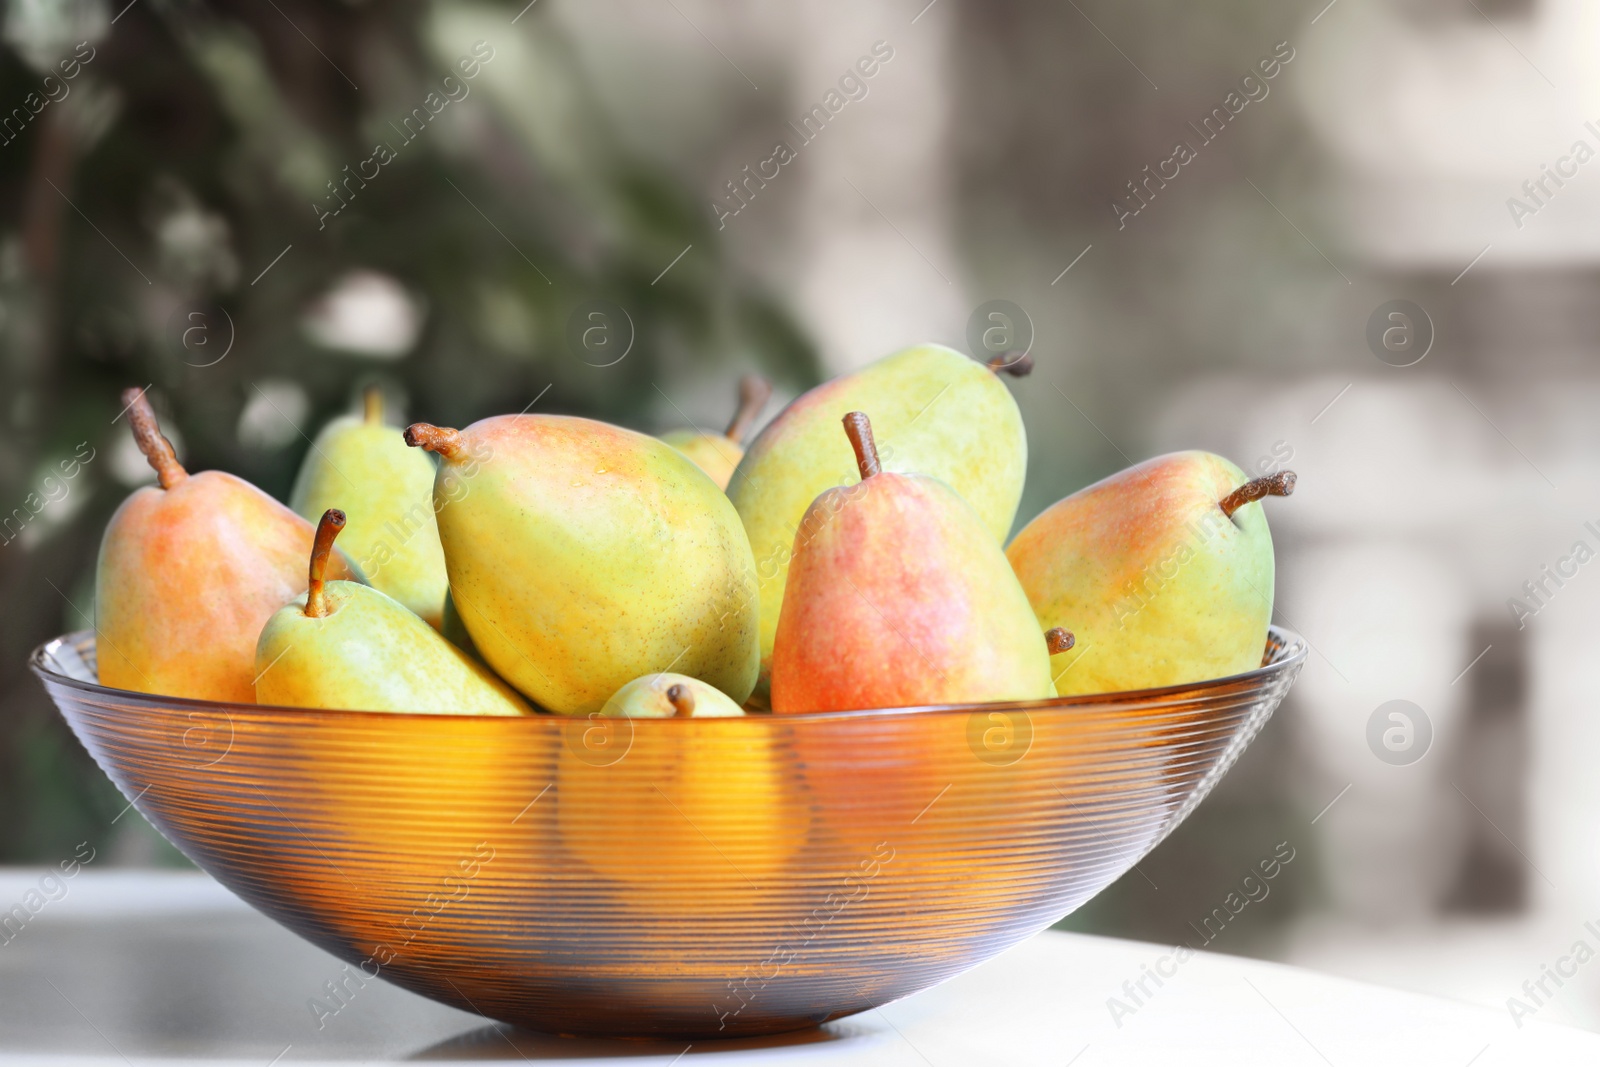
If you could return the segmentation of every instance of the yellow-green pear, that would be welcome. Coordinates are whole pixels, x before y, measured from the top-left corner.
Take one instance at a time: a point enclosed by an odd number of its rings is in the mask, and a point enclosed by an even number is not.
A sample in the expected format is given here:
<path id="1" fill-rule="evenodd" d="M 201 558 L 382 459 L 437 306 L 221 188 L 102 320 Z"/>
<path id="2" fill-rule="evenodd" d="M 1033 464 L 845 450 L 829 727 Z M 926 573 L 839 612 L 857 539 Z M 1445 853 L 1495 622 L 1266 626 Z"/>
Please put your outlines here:
<path id="1" fill-rule="evenodd" d="M 335 417 L 318 435 L 299 472 L 290 497 L 290 507 L 312 523 L 329 508 L 339 504 L 351 518 L 340 544 L 360 565 L 371 586 L 393 597 L 438 629 L 448 580 L 432 504 L 435 465 L 427 456 L 406 446 L 400 429 L 384 424 L 381 393 L 373 386 L 366 391 L 363 415 Z"/>
<path id="2" fill-rule="evenodd" d="M 1067 695 L 1178 685 L 1241 673 L 1261 666 L 1274 599 L 1274 551 L 1261 498 L 1291 494 L 1296 476 L 1287 470 L 1254 481 L 1227 459 L 1203 451 L 1187 451 L 1157 457 L 1121 471 L 1052 505 L 1024 527 L 1006 552 L 1042 626 L 1069 626 L 1077 636 L 1076 649 L 1054 661 L 1056 693 Z"/>
<path id="3" fill-rule="evenodd" d="M 738 702 L 750 695 L 758 670 L 757 607 L 749 542 L 732 504 L 710 478 L 684 455 L 654 437 L 577 416 L 525 415 L 491 417 L 459 431 L 418 423 L 407 429 L 406 440 L 440 455 L 435 501 L 454 605 L 484 661 L 542 708 L 569 716 L 596 713 L 619 688 L 642 675 L 671 670 L 707 682 Z"/>
<path id="4" fill-rule="evenodd" d="M 275 612 L 261 632 L 256 651 L 256 699 L 261 704 L 367 711 L 509 716 L 531 714 L 531 709 L 509 686 L 449 642 L 413 612 L 379 590 L 346 581 L 324 581 L 328 554 L 346 516 L 332 508 L 320 520 L 311 557 L 308 593 Z"/>
<path id="5" fill-rule="evenodd" d="M 673 673 L 657 673 L 638 678 L 622 687 L 606 703 L 599 714 L 611 717 L 648 718 L 696 717 L 701 718 L 739 716 L 745 714 L 744 709 L 718 690 L 700 680 Z"/>
<path id="6" fill-rule="evenodd" d="M 555 822 L 560 850 L 573 858 L 572 875 L 585 880 L 591 893 L 614 898 L 614 906 L 623 918 L 682 920 L 687 915 L 718 922 L 757 909 L 798 875 L 784 869 L 808 843 L 814 798 L 784 773 L 792 756 L 783 738 L 739 716 L 717 716 L 694 722 L 636 724 L 624 719 L 575 720 L 568 727 L 566 743 L 555 746 Z M 617 893 L 610 883 L 631 887 Z M 795 729 L 795 735 L 817 732 Z"/>
<path id="7" fill-rule="evenodd" d="M 772 390 L 770 383 L 758 375 L 745 375 L 740 382 L 738 409 L 724 433 L 719 435 L 688 429 L 671 431 L 661 436 L 663 441 L 687 455 L 721 487 L 725 490 L 733 473 L 744 454 L 742 441 L 770 398 Z"/>
<path id="8" fill-rule="evenodd" d="M 757 699 L 765 701 L 788 570 L 804 515 L 815 499 L 829 489 L 858 482 L 857 464 L 839 422 L 851 410 L 870 413 L 885 471 L 923 474 L 942 481 L 972 506 L 983 528 L 1000 545 L 1009 533 L 1022 491 L 1028 450 L 1020 410 L 997 374 L 1006 367 L 988 367 L 944 346 L 926 343 L 897 352 L 857 372 L 820 385 L 796 399 L 755 437 L 727 488 L 749 535 L 760 590 L 761 680 Z"/>

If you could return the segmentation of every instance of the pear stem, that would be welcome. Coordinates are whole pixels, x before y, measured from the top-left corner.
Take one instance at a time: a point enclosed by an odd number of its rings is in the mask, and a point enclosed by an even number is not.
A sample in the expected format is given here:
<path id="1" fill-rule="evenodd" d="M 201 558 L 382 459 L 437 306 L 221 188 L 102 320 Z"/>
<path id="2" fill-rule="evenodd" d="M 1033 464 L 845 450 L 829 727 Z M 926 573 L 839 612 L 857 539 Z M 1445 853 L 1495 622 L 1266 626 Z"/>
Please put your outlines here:
<path id="1" fill-rule="evenodd" d="M 855 411 L 844 416 L 842 421 L 855 453 L 861 478 L 864 480 L 880 473 L 882 469 L 868 417 L 863 412 Z"/>
<path id="2" fill-rule="evenodd" d="M 1056 627 L 1046 631 L 1044 635 L 1048 651 L 1051 656 L 1066 652 L 1075 646 L 1075 635 L 1062 627 Z"/>
<path id="3" fill-rule="evenodd" d="M 317 618 L 325 617 L 329 612 L 326 602 L 324 588 L 327 563 L 336 537 L 346 524 L 346 514 L 338 509 L 328 509 L 322 516 L 317 526 L 309 566 L 308 596 L 304 614 L 308 617 Z"/>
<path id="4" fill-rule="evenodd" d="M 742 377 L 739 384 L 739 406 L 724 435 L 735 443 L 740 443 L 771 397 L 772 385 L 760 375 L 749 374 Z"/>
<path id="5" fill-rule="evenodd" d="M 1283 497 L 1291 496 L 1298 478 L 1294 472 L 1285 470 L 1269 476 L 1250 481 L 1237 488 L 1219 503 L 1224 514 L 1230 517 L 1241 507 L 1248 503 L 1259 500 L 1269 495 Z"/>
<path id="6" fill-rule="evenodd" d="M 169 489 L 186 479 L 188 474 L 178 461 L 171 443 L 161 432 L 157 418 L 142 388 L 125 389 L 121 396 L 137 445 L 157 474 L 161 489 Z"/>
<path id="7" fill-rule="evenodd" d="M 692 691 L 686 686 L 681 683 L 675 683 L 666 690 L 666 697 L 675 709 L 676 717 L 691 717 L 695 708 L 695 701 Z"/>
<path id="8" fill-rule="evenodd" d="M 449 459 L 457 455 L 462 449 L 460 431 L 424 423 L 416 423 L 409 426 L 404 433 L 405 442 L 411 447 L 420 447 Z"/>
<path id="9" fill-rule="evenodd" d="M 384 407 L 382 390 L 376 385 L 368 385 L 364 391 L 363 398 L 363 420 L 368 425 L 381 425 L 383 421 Z"/>
<path id="10" fill-rule="evenodd" d="M 1034 370 L 1035 362 L 1031 354 L 1025 352 L 1013 358 L 1008 352 L 994 357 L 987 363 L 987 367 L 996 374 L 1003 373 L 1018 378 L 1026 377 Z"/>

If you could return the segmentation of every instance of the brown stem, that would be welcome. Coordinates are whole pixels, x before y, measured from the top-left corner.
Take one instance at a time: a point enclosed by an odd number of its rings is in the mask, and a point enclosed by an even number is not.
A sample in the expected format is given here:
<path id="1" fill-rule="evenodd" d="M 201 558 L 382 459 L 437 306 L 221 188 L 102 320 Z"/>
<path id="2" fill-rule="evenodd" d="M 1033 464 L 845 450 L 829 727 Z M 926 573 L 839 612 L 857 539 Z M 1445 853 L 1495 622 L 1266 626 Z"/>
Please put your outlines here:
<path id="1" fill-rule="evenodd" d="M 1048 651 L 1051 656 L 1066 652 L 1075 646 L 1075 635 L 1062 627 L 1054 627 L 1044 633 Z"/>
<path id="2" fill-rule="evenodd" d="M 677 717 L 691 717 L 695 708 L 695 700 L 692 692 L 689 687 L 680 683 L 675 683 L 668 688 L 665 695 L 674 708 Z"/>
<path id="3" fill-rule="evenodd" d="M 1286 497 L 1292 494 L 1298 477 L 1291 471 L 1281 471 L 1272 475 L 1250 481 L 1237 488 L 1219 503 L 1224 514 L 1230 517 L 1241 507 L 1250 502 L 1259 500 L 1269 495 Z"/>
<path id="4" fill-rule="evenodd" d="M 449 459 L 455 457 L 462 449 L 460 430 L 440 427 L 425 423 L 414 423 L 404 431 L 404 438 L 407 444 L 413 447 L 420 447 Z"/>
<path id="5" fill-rule="evenodd" d="M 1014 357 L 1007 353 L 993 357 L 987 364 L 988 368 L 995 373 L 1004 373 L 1017 378 L 1027 377 L 1034 370 L 1035 362 L 1031 354 L 1026 352 Z"/>
<path id="6" fill-rule="evenodd" d="M 726 437 L 736 443 L 741 442 L 751 426 L 761 413 L 772 394 L 772 385 L 760 375 L 748 374 L 741 378 L 739 386 L 739 406 L 725 433 Z"/>
<path id="7" fill-rule="evenodd" d="M 863 412 L 855 411 L 844 416 L 842 421 L 855 453 L 862 481 L 881 472 L 882 468 L 874 440 L 869 419 Z"/>
<path id="8" fill-rule="evenodd" d="M 178 461 L 170 441 L 162 434 L 155 414 L 143 389 L 135 387 L 124 390 L 121 398 L 128 415 L 134 438 L 140 450 L 157 473 L 160 486 L 164 489 L 169 489 L 186 479 L 188 474 Z"/>
<path id="9" fill-rule="evenodd" d="M 345 513 L 337 509 L 328 509 L 322 516 L 317 527 L 310 559 L 308 591 L 305 616 L 315 618 L 323 618 L 329 613 L 324 594 L 325 571 L 335 538 L 346 523 Z"/>
<path id="10" fill-rule="evenodd" d="M 369 385 L 365 390 L 363 396 L 363 420 L 368 425 L 382 425 L 384 408 L 382 389 L 376 385 Z"/>

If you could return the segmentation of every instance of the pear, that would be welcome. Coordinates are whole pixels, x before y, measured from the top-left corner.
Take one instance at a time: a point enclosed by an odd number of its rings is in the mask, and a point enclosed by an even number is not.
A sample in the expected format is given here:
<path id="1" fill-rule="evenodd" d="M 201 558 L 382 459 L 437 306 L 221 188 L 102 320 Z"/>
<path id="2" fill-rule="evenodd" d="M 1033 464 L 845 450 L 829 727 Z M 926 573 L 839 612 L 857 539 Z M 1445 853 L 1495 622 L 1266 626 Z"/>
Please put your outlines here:
<path id="1" fill-rule="evenodd" d="M 1023 528 L 1006 553 L 1043 626 L 1070 622 L 1079 640 L 1074 653 L 1058 662 L 1057 693 L 1067 695 L 1174 685 L 1233 675 L 1261 666 L 1274 598 L 1274 551 L 1260 498 L 1291 494 L 1296 476 L 1288 470 L 1252 481 L 1230 461 L 1204 451 L 1185 451 L 1151 459 L 1113 475 L 1052 505 Z"/>
<path id="2" fill-rule="evenodd" d="M 740 382 L 738 409 L 725 432 L 721 435 L 709 434 L 696 430 L 675 430 L 662 435 L 661 439 L 690 458 L 716 482 L 719 488 L 726 489 L 734 470 L 745 454 L 741 443 L 771 396 L 772 388 L 769 382 L 757 375 L 745 375 Z"/>
<path id="3" fill-rule="evenodd" d="M 577 860 L 571 874 L 622 915 L 726 924 L 731 916 L 759 912 L 765 903 L 776 907 L 795 874 L 785 869 L 808 844 L 814 799 L 785 773 L 795 755 L 774 732 L 731 715 L 693 723 L 661 723 L 651 730 L 624 720 L 571 721 L 566 743 L 554 746 L 554 820 L 559 848 Z M 620 753 L 599 758 L 579 737 L 608 728 Z"/>
<path id="4" fill-rule="evenodd" d="M 774 713 L 1041 699 L 1053 695 L 1050 649 L 997 541 L 973 508 L 945 484 L 925 475 L 889 473 L 882 469 L 867 416 L 857 411 L 844 417 L 847 438 L 855 450 L 861 479 L 857 485 L 829 490 L 817 498 L 801 522 L 776 635 L 771 694 Z"/>
<path id="5" fill-rule="evenodd" d="M 116 510 L 103 535 L 97 562 L 95 602 L 99 681 L 105 686 L 178 697 L 244 703 L 254 703 L 255 643 L 263 625 L 279 606 L 307 588 L 305 561 L 314 541 L 313 525 L 248 482 L 224 472 L 207 471 L 189 475 L 179 463 L 142 389 L 128 389 L 121 396 L 136 441 L 158 476 L 158 485 L 136 489 Z M 360 573 L 340 553 L 330 565 L 335 576 L 354 578 Z"/>
<path id="6" fill-rule="evenodd" d="M 742 716 L 745 711 L 719 690 L 696 679 L 674 673 L 659 673 L 642 677 L 626 684 L 607 701 L 599 714 L 610 717 L 649 718 L 693 717 L 704 718 Z"/>
<path id="7" fill-rule="evenodd" d="M 329 552 L 346 519 L 342 511 L 330 508 L 320 519 L 310 557 L 308 592 L 277 611 L 262 629 L 256 651 L 256 697 L 263 704 L 348 710 L 500 716 L 531 714 L 531 709 L 506 684 L 451 643 L 401 603 L 377 589 L 345 581 L 324 581 Z"/>
<path id="8" fill-rule="evenodd" d="M 872 412 L 878 438 L 884 443 L 882 462 L 891 471 L 922 473 L 943 481 L 971 505 L 997 546 L 1009 533 L 1023 488 L 1027 448 L 1020 412 L 1006 387 L 991 369 L 943 346 L 928 344 L 902 350 L 850 375 L 820 385 L 795 400 L 755 438 L 727 488 L 749 535 L 760 591 L 762 677 L 757 699 L 761 699 L 770 680 L 774 642 L 796 536 L 808 507 L 824 490 L 856 481 L 848 442 L 838 432 L 839 419 L 858 408 Z"/>
<path id="9" fill-rule="evenodd" d="M 425 455 L 406 446 L 401 430 L 384 424 L 381 391 L 368 387 L 362 417 L 342 416 L 331 421 L 318 435 L 299 472 L 290 497 L 290 507 L 311 522 L 337 503 L 351 516 L 340 543 L 359 564 L 369 584 L 396 599 L 437 628 L 441 626 L 447 575 L 432 504 L 435 464 Z"/>
<path id="10" fill-rule="evenodd" d="M 454 604 L 484 661 L 539 706 L 568 716 L 596 713 L 619 688 L 642 675 L 671 670 L 705 681 L 739 703 L 751 693 L 758 669 L 757 604 L 749 542 L 730 501 L 690 459 L 657 439 L 593 420 L 566 416 L 518 415 L 488 418 L 460 431 L 418 423 L 406 430 L 406 441 L 441 456 L 434 493 Z"/>

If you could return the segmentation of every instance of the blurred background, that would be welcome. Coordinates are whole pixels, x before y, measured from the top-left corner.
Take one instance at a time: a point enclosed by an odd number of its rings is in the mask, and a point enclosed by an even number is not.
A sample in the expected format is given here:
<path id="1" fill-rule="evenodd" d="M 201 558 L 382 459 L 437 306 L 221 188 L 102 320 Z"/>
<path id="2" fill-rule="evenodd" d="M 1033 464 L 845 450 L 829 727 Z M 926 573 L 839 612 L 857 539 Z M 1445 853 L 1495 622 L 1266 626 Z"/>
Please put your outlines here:
<path id="1" fill-rule="evenodd" d="M 1267 507 L 1280 545 L 1278 617 L 1315 648 L 1292 697 L 1213 796 L 1135 871 L 1063 924 L 1072 928 L 1272 958 L 1502 1007 L 1600 925 L 1600 672 L 1593 653 L 1600 555 L 1600 303 L 1600 10 L 1584 0 L 1034 1 L 763 5 L 716 0 L 208 2 L 185 0 L 7 0 L 0 89 L 0 863 L 53 864 L 91 840 L 107 865 L 183 865 L 92 766 L 23 665 L 32 647 L 91 618 L 93 562 L 103 522 L 132 486 L 151 479 L 120 418 L 118 390 L 147 384 L 188 465 L 229 469 L 283 497 L 316 428 L 378 382 L 416 417 L 453 425 L 526 406 L 598 416 L 649 431 L 726 422 L 738 373 L 759 368 L 784 398 L 917 340 L 969 350 L 998 302 L 1038 369 L 1011 384 L 1031 431 L 1029 483 L 1017 524 L 1086 483 L 1161 450 L 1210 447 L 1252 471 L 1297 470 L 1299 491 Z M 1549 986 L 1539 1018 L 1600 1028 L 1600 967 Z M 1287 848 L 1293 856 L 1262 898 L 1234 908 L 1244 875 Z M 599 308 L 612 346 L 598 355 L 581 333 Z"/>

